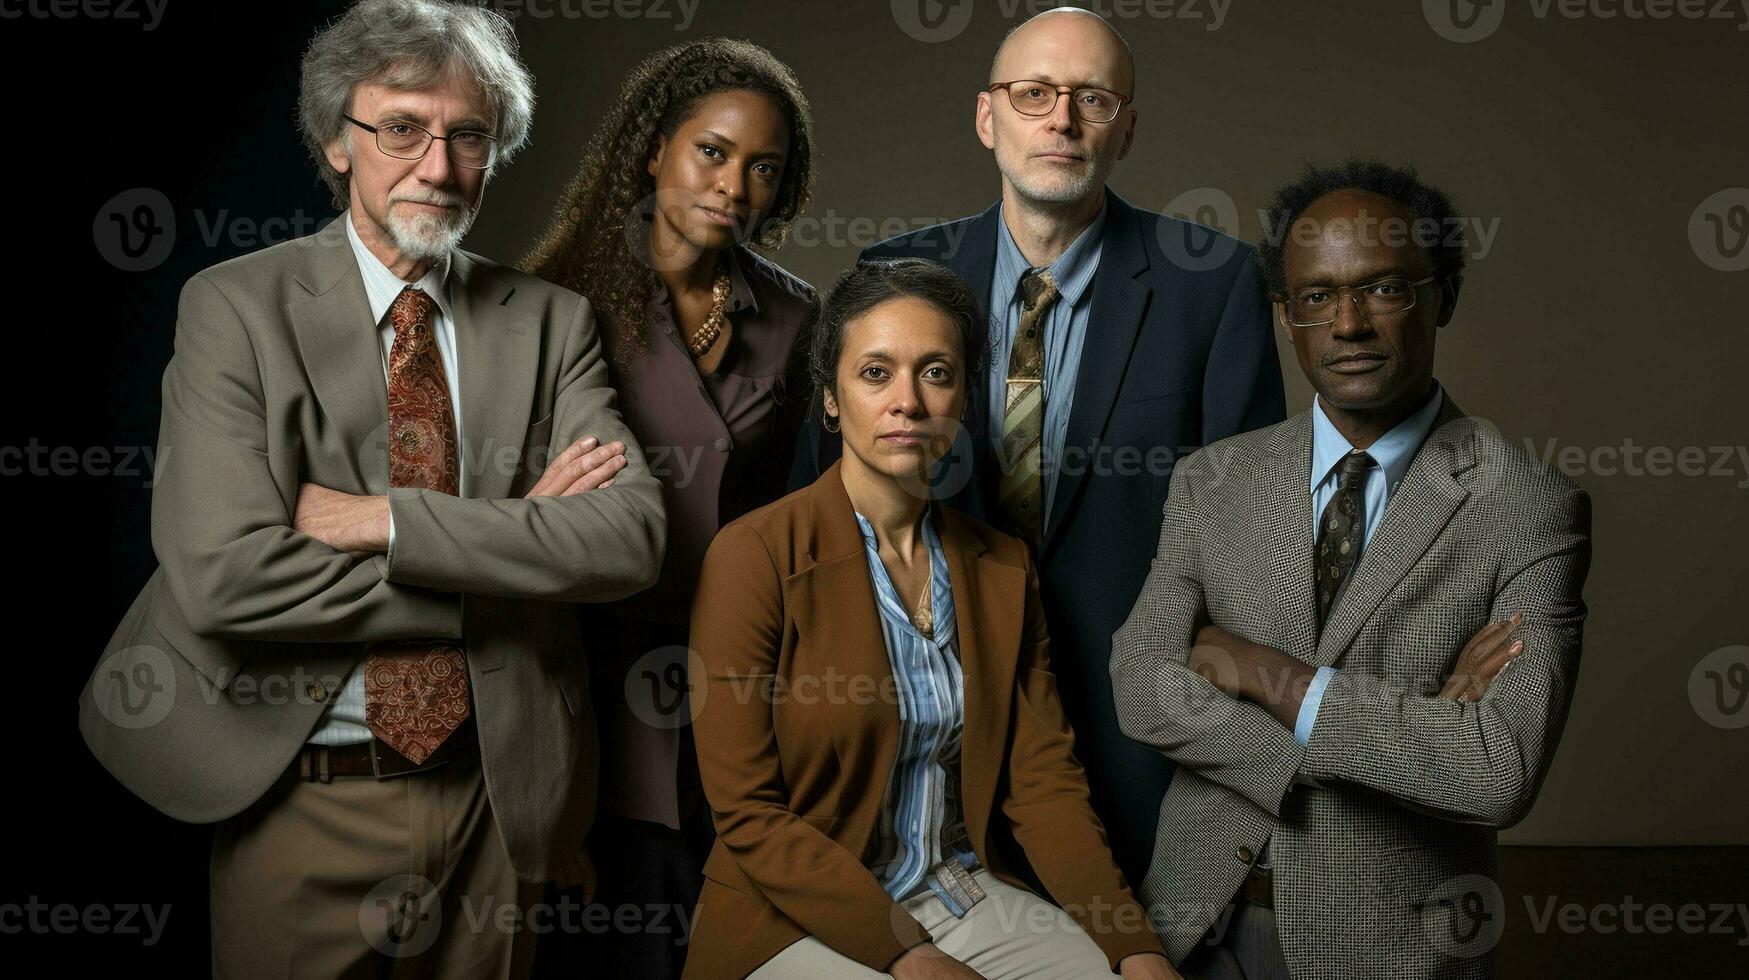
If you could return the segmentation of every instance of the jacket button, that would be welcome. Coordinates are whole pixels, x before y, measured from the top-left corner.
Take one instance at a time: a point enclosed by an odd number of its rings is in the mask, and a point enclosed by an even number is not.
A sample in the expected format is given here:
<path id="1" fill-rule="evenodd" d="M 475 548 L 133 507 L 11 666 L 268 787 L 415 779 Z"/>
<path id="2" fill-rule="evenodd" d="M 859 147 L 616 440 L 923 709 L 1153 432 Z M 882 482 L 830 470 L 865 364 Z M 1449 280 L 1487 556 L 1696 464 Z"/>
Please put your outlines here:
<path id="1" fill-rule="evenodd" d="M 314 702 L 320 703 L 326 700 L 328 693 L 322 685 L 313 681 L 307 684 L 306 689 L 307 696 Z"/>
<path id="2" fill-rule="evenodd" d="M 1242 845 L 1235 852 L 1236 856 L 1239 860 L 1247 865 L 1252 863 L 1254 855 L 1251 849 Z"/>
<path id="3" fill-rule="evenodd" d="M 713 444 L 716 451 L 721 452 L 726 452 L 729 448 L 729 443 L 727 439 L 722 437 L 718 437 Z"/>

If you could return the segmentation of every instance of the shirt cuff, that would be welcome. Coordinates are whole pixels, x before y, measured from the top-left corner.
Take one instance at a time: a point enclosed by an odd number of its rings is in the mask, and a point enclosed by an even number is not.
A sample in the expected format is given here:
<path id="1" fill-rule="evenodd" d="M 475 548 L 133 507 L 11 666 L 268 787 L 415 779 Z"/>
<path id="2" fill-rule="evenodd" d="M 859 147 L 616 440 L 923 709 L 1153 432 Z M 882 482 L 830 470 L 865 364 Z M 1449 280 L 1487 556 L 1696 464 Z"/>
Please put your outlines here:
<path id="1" fill-rule="evenodd" d="M 395 529 L 392 508 L 389 513 L 388 528 L 388 545 L 386 553 L 387 559 L 392 563 L 395 544 Z"/>
<path id="2" fill-rule="evenodd" d="M 1310 739 L 1324 691 L 1330 679 L 1336 671 L 1334 667 L 1325 666 L 1318 668 L 1305 693 L 1296 720 L 1294 731 L 1294 737 L 1301 746 L 1306 746 Z"/>

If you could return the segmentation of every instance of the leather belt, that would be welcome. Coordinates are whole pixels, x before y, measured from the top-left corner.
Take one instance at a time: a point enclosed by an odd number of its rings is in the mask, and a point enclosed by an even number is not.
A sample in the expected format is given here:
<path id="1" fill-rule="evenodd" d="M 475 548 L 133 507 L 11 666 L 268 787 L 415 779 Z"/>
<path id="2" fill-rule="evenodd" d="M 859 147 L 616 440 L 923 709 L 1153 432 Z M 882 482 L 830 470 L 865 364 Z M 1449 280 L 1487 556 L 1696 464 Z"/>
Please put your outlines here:
<path id="1" fill-rule="evenodd" d="M 1239 897 L 1250 903 L 1266 908 L 1273 909 L 1273 876 L 1272 869 L 1253 864 L 1239 892 Z"/>
<path id="2" fill-rule="evenodd" d="M 330 782 L 335 777 L 384 779 L 435 769 L 449 762 L 466 749 L 457 747 L 477 738 L 473 719 L 469 718 L 445 739 L 423 763 L 415 764 L 380 740 L 374 737 L 365 742 L 334 746 L 306 743 L 299 752 L 297 767 L 300 780 L 311 782 Z"/>

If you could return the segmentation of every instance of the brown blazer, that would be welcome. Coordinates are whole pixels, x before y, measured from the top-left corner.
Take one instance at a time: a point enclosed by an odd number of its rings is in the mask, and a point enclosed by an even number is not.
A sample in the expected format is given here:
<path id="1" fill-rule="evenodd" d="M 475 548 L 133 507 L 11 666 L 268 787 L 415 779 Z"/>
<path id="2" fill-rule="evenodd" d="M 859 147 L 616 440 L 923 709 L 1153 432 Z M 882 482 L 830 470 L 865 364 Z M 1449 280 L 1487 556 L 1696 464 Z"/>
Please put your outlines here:
<path id="1" fill-rule="evenodd" d="M 704 786 L 719 836 L 708 859 L 684 976 L 691 980 L 742 978 L 790 944 L 809 934 L 877 972 L 930 936 L 881 886 L 865 865 L 901 734 L 897 699 L 860 531 L 836 462 L 816 483 L 727 525 L 708 550 L 692 617 L 694 731 Z M 1163 949 L 1111 858 L 1104 829 L 1095 815 L 1050 668 L 1048 637 L 1030 553 L 1021 541 L 947 507 L 937 507 L 937 525 L 952 579 L 964 679 L 962 802 L 971 844 L 981 861 L 1006 883 L 1026 888 L 987 844 L 1004 820 L 1053 899 L 1076 917 L 1115 965 L 1130 953 Z"/>

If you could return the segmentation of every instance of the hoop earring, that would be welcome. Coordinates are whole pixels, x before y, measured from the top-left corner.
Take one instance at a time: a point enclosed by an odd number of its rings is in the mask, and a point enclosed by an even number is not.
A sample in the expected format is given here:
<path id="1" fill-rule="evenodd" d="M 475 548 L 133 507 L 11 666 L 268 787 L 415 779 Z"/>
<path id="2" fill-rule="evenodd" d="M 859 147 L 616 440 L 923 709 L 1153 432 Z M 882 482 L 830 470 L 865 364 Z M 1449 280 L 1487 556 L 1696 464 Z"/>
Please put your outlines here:
<path id="1" fill-rule="evenodd" d="M 822 426 L 828 432 L 837 434 L 840 430 L 840 426 L 836 424 L 838 416 L 827 415 L 823 417 Z"/>

